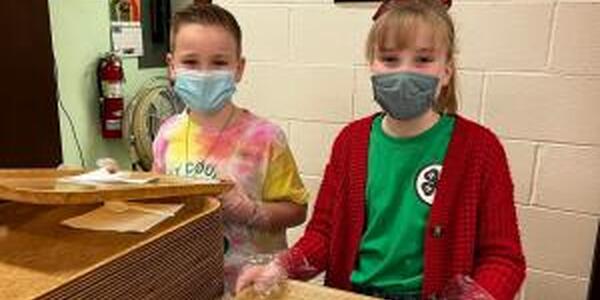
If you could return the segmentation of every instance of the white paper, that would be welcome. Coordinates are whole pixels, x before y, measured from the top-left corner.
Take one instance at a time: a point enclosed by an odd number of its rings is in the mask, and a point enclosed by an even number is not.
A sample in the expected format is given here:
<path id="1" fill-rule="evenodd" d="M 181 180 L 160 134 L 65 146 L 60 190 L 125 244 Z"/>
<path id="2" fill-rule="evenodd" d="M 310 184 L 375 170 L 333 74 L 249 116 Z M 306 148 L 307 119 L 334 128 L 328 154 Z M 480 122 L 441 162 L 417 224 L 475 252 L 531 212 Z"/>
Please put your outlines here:
<path id="1" fill-rule="evenodd" d="M 133 232 L 144 232 L 168 218 L 172 216 L 184 206 L 184 204 L 169 204 L 139 203 L 119 202 L 119 205 L 107 204 L 85 214 L 62 221 L 61 224 L 75 228 L 102 231 Z"/>
<path id="2" fill-rule="evenodd" d="M 60 178 L 58 180 L 62 182 L 81 184 L 93 185 L 100 184 L 113 184 L 117 183 L 136 184 L 144 184 L 152 182 L 158 180 L 158 176 L 150 176 L 142 178 L 131 178 L 130 173 L 121 171 L 112 173 L 104 168 L 99 168 L 99 169 L 79 175 Z"/>
<path id="3" fill-rule="evenodd" d="M 113 22 L 111 25 L 111 33 L 113 46 L 113 50 L 123 57 L 135 57 L 143 55 L 143 41 L 141 24 L 138 22 Z"/>

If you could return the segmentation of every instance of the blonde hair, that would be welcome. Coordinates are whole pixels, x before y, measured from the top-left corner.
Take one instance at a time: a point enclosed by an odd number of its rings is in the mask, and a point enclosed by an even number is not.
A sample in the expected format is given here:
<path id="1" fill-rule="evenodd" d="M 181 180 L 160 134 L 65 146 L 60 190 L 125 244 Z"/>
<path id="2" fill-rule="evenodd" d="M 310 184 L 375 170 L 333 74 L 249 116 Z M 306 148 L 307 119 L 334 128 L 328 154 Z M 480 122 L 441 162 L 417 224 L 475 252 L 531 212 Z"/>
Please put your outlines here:
<path id="1" fill-rule="evenodd" d="M 419 26 L 427 25 L 432 29 L 434 36 L 435 48 L 444 47 L 447 51 L 447 63 L 451 64 L 452 71 L 448 85 L 443 88 L 434 106 L 435 111 L 441 113 L 456 113 L 457 109 L 456 82 L 456 71 L 454 55 L 455 51 L 455 33 L 454 26 L 445 6 L 438 0 L 411 0 L 393 1 L 388 2 L 382 12 L 379 12 L 369 32 L 366 44 L 366 57 L 369 63 L 374 62 L 376 50 L 389 48 L 391 46 L 395 49 L 404 49 L 413 41 Z"/>
<path id="2" fill-rule="evenodd" d="M 196 1 L 196 3 L 190 5 L 174 14 L 171 21 L 170 46 L 172 53 L 175 49 L 175 38 L 181 27 L 188 24 L 195 24 L 211 26 L 217 26 L 222 28 L 231 34 L 235 41 L 237 48 L 237 53 L 238 57 L 241 56 L 242 42 L 242 35 L 240 26 L 234 16 L 227 10 L 217 5 L 209 3 L 211 1 Z"/>

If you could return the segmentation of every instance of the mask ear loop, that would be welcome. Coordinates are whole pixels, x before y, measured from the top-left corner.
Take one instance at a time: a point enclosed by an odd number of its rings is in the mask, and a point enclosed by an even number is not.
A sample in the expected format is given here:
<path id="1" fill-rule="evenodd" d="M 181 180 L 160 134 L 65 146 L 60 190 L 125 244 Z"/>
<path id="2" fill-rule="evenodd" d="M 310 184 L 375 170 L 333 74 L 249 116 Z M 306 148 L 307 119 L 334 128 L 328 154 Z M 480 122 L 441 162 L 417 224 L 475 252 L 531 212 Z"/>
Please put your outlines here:
<path id="1" fill-rule="evenodd" d="M 185 145 L 185 163 L 186 165 L 189 161 L 189 138 L 190 120 L 189 112 L 188 109 L 190 108 L 186 108 L 183 112 L 187 114 L 186 130 Z"/>

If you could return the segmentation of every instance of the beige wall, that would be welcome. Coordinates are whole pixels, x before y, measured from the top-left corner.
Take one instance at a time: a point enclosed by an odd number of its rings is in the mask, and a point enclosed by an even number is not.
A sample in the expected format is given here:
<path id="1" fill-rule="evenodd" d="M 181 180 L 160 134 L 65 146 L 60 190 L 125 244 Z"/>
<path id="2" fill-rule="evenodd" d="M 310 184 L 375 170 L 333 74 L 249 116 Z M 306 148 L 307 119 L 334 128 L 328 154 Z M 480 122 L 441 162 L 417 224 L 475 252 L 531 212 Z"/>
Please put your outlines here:
<path id="1" fill-rule="evenodd" d="M 456 0 L 451 11 L 455 18 L 459 41 L 461 111 L 465 115 L 490 127 L 501 137 L 507 150 L 516 186 L 516 198 L 528 264 L 528 277 L 522 293 L 523 299 L 586 299 L 596 227 L 600 211 L 600 76 L 600 0 L 562 1 L 545 0 L 479 1 Z M 329 0 L 232 0 L 217 2 L 230 9 L 239 18 L 245 35 L 244 50 L 249 62 L 237 101 L 258 113 L 276 120 L 286 131 L 307 185 L 316 193 L 332 140 L 343 124 L 373 111 L 370 87 L 363 57 L 363 44 L 375 3 L 335 5 Z M 295 239 L 301 230 L 295 230 L 290 239 Z"/>

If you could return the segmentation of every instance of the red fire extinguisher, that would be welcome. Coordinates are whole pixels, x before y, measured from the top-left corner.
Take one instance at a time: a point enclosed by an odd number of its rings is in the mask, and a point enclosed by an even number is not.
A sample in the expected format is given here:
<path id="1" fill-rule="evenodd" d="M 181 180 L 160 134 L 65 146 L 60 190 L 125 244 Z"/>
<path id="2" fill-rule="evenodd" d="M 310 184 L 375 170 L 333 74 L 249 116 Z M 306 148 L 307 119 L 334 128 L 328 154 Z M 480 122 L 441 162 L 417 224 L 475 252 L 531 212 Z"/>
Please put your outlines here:
<path id="1" fill-rule="evenodd" d="M 98 83 L 100 91 L 100 100 L 101 106 L 100 113 L 102 134 L 103 138 L 122 138 L 123 108 L 124 106 L 123 93 L 124 73 L 121 59 L 114 53 L 109 53 L 100 58 L 97 71 Z"/>

